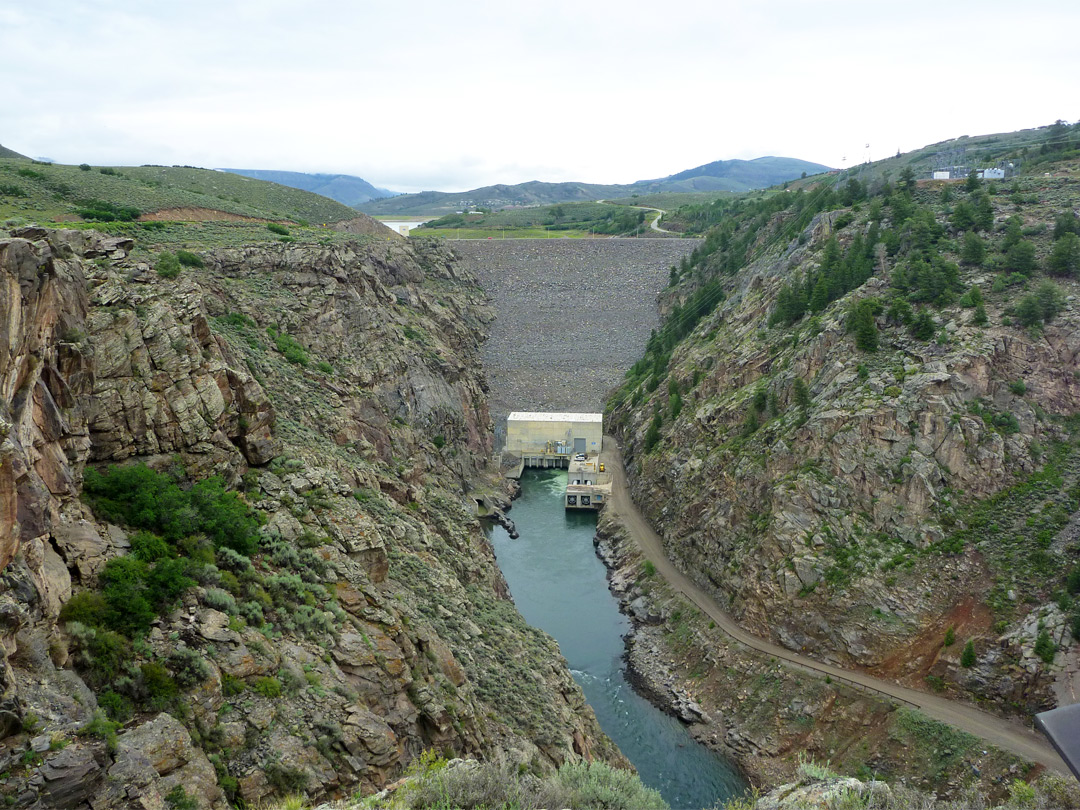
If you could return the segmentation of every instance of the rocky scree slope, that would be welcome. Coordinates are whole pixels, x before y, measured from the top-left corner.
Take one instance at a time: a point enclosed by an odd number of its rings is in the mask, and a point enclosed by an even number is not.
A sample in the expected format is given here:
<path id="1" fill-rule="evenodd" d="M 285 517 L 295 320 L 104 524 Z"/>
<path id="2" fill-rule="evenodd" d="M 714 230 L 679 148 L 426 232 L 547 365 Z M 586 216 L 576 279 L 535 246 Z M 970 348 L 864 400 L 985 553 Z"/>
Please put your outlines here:
<path id="1" fill-rule="evenodd" d="M 551 639 L 527 626 L 517 613 L 472 509 L 478 491 L 497 501 L 500 492 L 484 488 L 492 433 L 477 356 L 491 313 L 474 281 L 443 248 L 370 240 L 326 247 L 275 246 L 207 251 L 171 279 L 131 256 L 131 239 L 27 227 L 0 239 L 0 378 L 2 385 L 0 462 L 0 769 L 5 802 L 16 807 L 217 807 L 298 792 L 315 798 L 378 790 L 424 748 L 510 760 L 540 770 L 585 757 L 622 761 L 598 727 Z"/>
<path id="2" fill-rule="evenodd" d="M 900 184 L 792 194 L 730 211 L 662 298 L 670 320 L 609 406 L 609 415 L 623 439 L 634 497 L 660 531 L 671 559 L 715 594 L 748 629 L 831 662 L 1025 713 L 1071 700 L 1077 663 L 1069 625 L 1076 576 L 1067 577 L 1076 559 L 1077 460 L 1069 420 L 1080 408 L 1080 321 L 1072 278 L 1039 281 L 1064 233 L 1075 229 L 1076 186 L 1068 170 L 1053 178 L 1023 178 L 1001 188 Z"/>

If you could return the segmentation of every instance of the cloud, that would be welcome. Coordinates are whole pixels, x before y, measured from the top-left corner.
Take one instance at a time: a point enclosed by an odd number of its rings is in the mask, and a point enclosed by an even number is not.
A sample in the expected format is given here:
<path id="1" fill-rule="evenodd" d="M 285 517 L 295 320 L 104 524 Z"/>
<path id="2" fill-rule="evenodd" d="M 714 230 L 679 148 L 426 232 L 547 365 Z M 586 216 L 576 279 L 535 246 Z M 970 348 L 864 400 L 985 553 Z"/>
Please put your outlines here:
<path id="1" fill-rule="evenodd" d="M 104 0 L 77 5 L 46 0 L 33 12 L 0 9 L 0 72 L 11 77 L 0 144 L 77 163 L 162 163 L 351 172 L 392 188 L 466 188 L 532 179 L 622 182 L 661 176 L 718 159 L 781 154 L 837 165 L 864 159 L 868 142 L 874 159 L 957 135 L 1019 129 L 1070 117 L 1080 60 L 1071 36 L 1080 23 L 1080 9 L 1072 2 L 1029 1 L 1021 15 L 1005 2 L 908 2 L 903 7 L 842 0 L 743 2 L 550 2 L 526 15 L 518 4 L 482 0 L 466 4 L 419 0 L 405 7 L 371 3 L 192 2 L 159 4 Z"/>

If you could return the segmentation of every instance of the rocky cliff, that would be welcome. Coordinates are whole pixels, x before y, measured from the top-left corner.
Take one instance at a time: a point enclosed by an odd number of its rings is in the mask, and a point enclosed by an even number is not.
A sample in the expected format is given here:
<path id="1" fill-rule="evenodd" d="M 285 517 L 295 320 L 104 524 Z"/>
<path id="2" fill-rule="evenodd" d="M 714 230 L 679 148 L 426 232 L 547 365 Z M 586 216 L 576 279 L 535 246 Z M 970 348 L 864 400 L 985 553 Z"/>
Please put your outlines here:
<path id="1" fill-rule="evenodd" d="M 1065 575 L 1077 560 L 1072 516 L 1080 504 L 1071 417 L 1080 409 L 1077 375 L 1080 323 L 1072 278 L 1039 281 L 1039 267 L 1051 267 L 1059 230 L 1072 228 L 1076 188 L 1067 178 L 1019 180 L 1011 194 L 914 184 L 836 195 L 826 188 L 733 211 L 664 296 L 669 321 L 608 408 L 628 451 L 634 496 L 663 535 L 668 553 L 752 631 L 819 658 L 961 697 L 986 699 L 1003 711 L 1045 708 L 1071 689 L 1075 658 L 1067 615 L 1075 610 Z M 958 215 L 983 210 L 988 221 L 976 226 Z M 1033 309 L 1040 295 L 1050 302 L 1044 317 Z M 961 661 L 970 641 L 974 660 Z"/>
<path id="2" fill-rule="evenodd" d="M 108 807 L 221 806 L 296 791 L 319 797 L 379 789 L 425 747 L 483 757 L 496 755 L 539 770 L 580 758 L 620 759 L 598 727 L 551 639 L 526 626 L 514 608 L 475 514 L 477 499 L 503 499 L 486 474 L 492 432 L 477 355 L 492 316 L 471 276 L 442 248 L 366 239 L 346 244 L 203 249 L 177 274 L 133 257 L 131 239 L 31 228 L 0 238 L 0 381 L 0 522 L 0 769 L 7 803 L 35 807 Z M 89 476 L 110 498 L 82 493 Z M 257 526 L 251 547 L 230 540 Z M 126 479 L 109 465 L 139 463 Z M 116 489 L 124 479 L 142 482 L 125 493 Z M 157 606 L 139 627 L 142 604 Z"/>

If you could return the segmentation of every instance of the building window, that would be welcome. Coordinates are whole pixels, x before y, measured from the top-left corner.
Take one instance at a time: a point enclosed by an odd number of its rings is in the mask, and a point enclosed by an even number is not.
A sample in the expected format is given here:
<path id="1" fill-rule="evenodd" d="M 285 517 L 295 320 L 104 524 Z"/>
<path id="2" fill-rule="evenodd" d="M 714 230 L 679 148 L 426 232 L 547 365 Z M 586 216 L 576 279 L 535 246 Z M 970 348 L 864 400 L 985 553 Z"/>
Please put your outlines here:
<path id="1" fill-rule="evenodd" d="M 581 505 L 585 506 L 586 505 L 590 505 L 590 496 L 586 495 L 582 495 L 581 498 Z"/>
<path id="2" fill-rule="evenodd" d="M 577 506 L 577 495 L 567 495 L 567 505 L 572 506 Z"/>

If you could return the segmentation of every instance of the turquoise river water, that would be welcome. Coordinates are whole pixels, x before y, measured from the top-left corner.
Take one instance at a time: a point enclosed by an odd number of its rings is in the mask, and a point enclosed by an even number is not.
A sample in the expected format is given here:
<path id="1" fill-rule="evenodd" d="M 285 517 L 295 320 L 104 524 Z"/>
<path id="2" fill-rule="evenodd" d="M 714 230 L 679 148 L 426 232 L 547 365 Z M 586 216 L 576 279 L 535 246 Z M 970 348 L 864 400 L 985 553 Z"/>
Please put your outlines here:
<path id="1" fill-rule="evenodd" d="M 504 529 L 496 525 L 489 530 L 496 556 L 518 608 L 528 622 L 554 636 L 603 728 L 637 769 L 644 783 L 658 790 L 674 810 L 712 808 L 718 802 L 742 794 L 746 785 L 732 765 L 693 739 L 681 722 L 666 714 L 635 693 L 624 676 L 623 637 L 630 629 L 629 621 L 619 612 L 617 602 L 608 589 L 605 568 L 594 552 L 595 514 L 566 512 L 561 501 L 567 473 L 557 470 L 526 470 L 521 481 L 522 492 L 510 512 L 521 537 L 511 540 Z"/>

